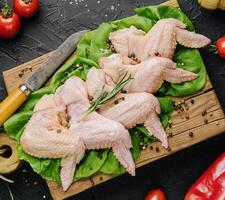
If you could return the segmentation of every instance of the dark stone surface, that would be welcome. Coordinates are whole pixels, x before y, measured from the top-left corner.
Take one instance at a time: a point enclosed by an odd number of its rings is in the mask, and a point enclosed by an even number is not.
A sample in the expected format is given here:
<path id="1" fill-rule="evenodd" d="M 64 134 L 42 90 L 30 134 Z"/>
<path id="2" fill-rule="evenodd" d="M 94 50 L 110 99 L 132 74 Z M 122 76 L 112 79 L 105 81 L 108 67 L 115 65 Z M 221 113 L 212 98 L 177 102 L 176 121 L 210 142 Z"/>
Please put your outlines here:
<path id="1" fill-rule="evenodd" d="M 35 17 L 28 21 L 23 21 L 22 31 L 16 39 L 9 41 L 0 40 L 0 68 L 1 72 L 5 70 L 16 66 L 32 59 L 54 49 L 73 32 L 86 28 L 94 28 L 103 22 L 117 19 L 134 14 L 133 8 L 150 4 L 159 3 L 163 1 L 154 0 L 150 1 L 146 0 L 116 0 L 112 1 L 104 0 L 49 0 L 47 1 L 41 0 L 41 10 Z M 210 164 L 214 160 L 225 150 L 225 135 L 221 135 L 170 156 L 138 169 L 136 177 L 132 177 L 128 175 L 123 175 L 110 181 L 70 198 L 76 200 L 135 200 L 143 199 L 148 190 L 158 187 L 163 189 L 166 193 L 169 200 L 182 200 L 186 191 L 190 186 Z M 199 7 L 195 0 L 180 0 L 180 4 L 182 9 L 191 19 L 194 22 L 197 32 L 202 33 L 211 38 L 213 42 L 219 37 L 225 34 L 225 12 L 219 11 L 207 11 Z M 15 200 L 30 200 L 51 199 L 49 192 L 45 183 L 37 174 L 33 173 L 28 164 L 24 164 L 19 170 L 8 176 L 16 181 L 9 185 Z M 208 72 L 219 97 L 221 103 L 225 108 L 225 61 L 217 56 L 202 49 L 201 52 Z M 0 200 L 6 200 L 10 199 L 7 187 L 5 183 L 0 180 Z M 0 77 L 0 98 L 4 98 L 6 94 L 4 89 L 2 77 Z"/>

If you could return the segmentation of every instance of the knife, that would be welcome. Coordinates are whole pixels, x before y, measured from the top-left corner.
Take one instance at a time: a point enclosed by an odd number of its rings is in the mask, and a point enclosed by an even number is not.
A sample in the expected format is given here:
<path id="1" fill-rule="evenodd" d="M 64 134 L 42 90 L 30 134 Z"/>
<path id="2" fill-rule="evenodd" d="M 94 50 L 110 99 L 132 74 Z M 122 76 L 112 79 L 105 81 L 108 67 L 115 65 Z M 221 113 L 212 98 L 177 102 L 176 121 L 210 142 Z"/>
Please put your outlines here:
<path id="1" fill-rule="evenodd" d="M 80 31 L 72 35 L 59 46 L 50 56 L 44 63 L 40 64 L 37 70 L 26 80 L 24 84 L 17 88 L 7 97 L 4 100 L 0 105 L 0 126 L 23 104 L 31 93 L 39 89 L 51 76 L 71 54 L 75 51 L 77 44 L 81 38 L 88 30 L 83 30 L 85 31 Z"/>

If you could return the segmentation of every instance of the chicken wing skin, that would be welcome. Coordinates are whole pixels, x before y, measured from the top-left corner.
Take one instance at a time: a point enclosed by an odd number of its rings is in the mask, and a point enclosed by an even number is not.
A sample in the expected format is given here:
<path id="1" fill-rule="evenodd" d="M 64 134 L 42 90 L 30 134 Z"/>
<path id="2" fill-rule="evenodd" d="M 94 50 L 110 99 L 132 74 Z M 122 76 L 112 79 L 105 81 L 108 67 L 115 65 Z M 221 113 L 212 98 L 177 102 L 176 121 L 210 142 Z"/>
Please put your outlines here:
<path id="1" fill-rule="evenodd" d="M 105 76 L 114 77 L 113 79 L 115 83 L 119 81 L 126 73 L 131 74 L 133 79 L 126 85 L 124 89 L 130 93 L 141 92 L 156 93 L 165 80 L 172 83 L 180 83 L 196 79 L 198 75 L 192 72 L 187 71 L 176 67 L 176 63 L 168 58 L 158 57 L 152 57 L 138 64 L 134 65 L 128 64 L 124 64 L 122 56 L 118 54 L 114 54 L 108 57 L 101 58 L 100 66 L 105 73 Z"/>
<path id="2" fill-rule="evenodd" d="M 76 168 L 76 164 L 82 159 L 85 152 L 85 146 L 82 139 L 77 135 L 72 132 L 66 127 L 67 123 L 66 105 L 62 98 L 56 94 L 54 95 L 46 95 L 40 99 L 34 109 L 34 113 L 25 128 L 23 135 L 21 136 L 20 143 L 23 150 L 30 155 L 35 156 L 41 158 L 61 158 L 61 167 L 60 174 L 63 190 L 66 191 L 73 181 L 74 172 Z"/>
<path id="3" fill-rule="evenodd" d="M 119 94 L 115 99 L 104 106 L 99 112 L 102 115 L 108 118 L 119 122 L 124 125 L 128 130 L 138 124 L 143 124 L 149 130 L 149 134 L 153 135 L 161 141 L 163 146 L 166 148 L 168 147 L 168 143 L 166 134 L 161 124 L 158 114 L 160 114 L 160 105 L 157 99 L 154 95 L 147 93 L 130 93 L 126 94 Z M 116 104 L 112 102 L 117 102 Z"/>
<path id="4" fill-rule="evenodd" d="M 137 29 L 133 27 L 113 32 L 110 34 L 109 38 L 117 52 L 124 56 L 134 55 L 138 60 L 143 61 L 150 57 L 157 56 L 172 58 L 173 55 L 176 48 L 177 42 L 186 47 L 193 48 L 200 48 L 205 46 L 210 43 L 210 39 L 200 34 L 196 34 L 196 33 L 185 30 L 186 25 L 176 19 L 168 18 L 166 19 L 162 19 L 157 22 L 148 33 L 138 33 Z"/>
<path id="5" fill-rule="evenodd" d="M 128 71 L 128 73 L 130 72 L 133 78 L 125 87 L 126 91 L 131 93 L 136 92 L 141 92 L 156 93 L 162 85 L 164 81 L 167 81 L 173 83 L 181 83 L 192 80 L 198 78 L 198 75 L 192 72 L 187 71 L 180 68 L 176 68 L 176 63 L 175 63 L 171 60 L 167 58 L 157 57 L 153 57 L 135 66 L 132 65 L 128 66 L 124 66 Z M 132 71 L 129 70 L 130 69 L 132 69 Z M 133 69 L 136 68 L 136 70 Z"/>
<path id="6" fill-rule="evenodd" d="M 115 154 L 119 161 L 124 167 L 131 175 L 135 175 L 135 166 L 130 150 L 132 146 L 131 139 L 128 131 L 119 123 L 115 121 L 102 116 L 96 112 L 91 113 L 81 120 L 80 118 L 87 110 L 89 106 L 89 103 L 83 102 L 80 100 L 81 103 L 74 103 L 70 104 L 67 108 L 68 114 L 70 116 L 70 120 L 69 124 L 70 128 L 69 130 L 73 132 L 81 138 L 82 138 L 87 149 L 93 149 L 112 148 Z M 73 77 L 73 86 L 79 88 L 87 86 L 83 85 L 79 85 L 79 81 L 76 81 L 77 78 Z M 88 97 L 87 92 L 86 94 L 86 100 Z"/>
<path id="7" fill-rule="evenodd" d="M 20 142 L 21 146 L 23 150 L 31 155 L 36 156 L 42 158 L 58 158 L 65 157 L 74 153 L 77 150 L 73 147 L 79 143 L 79 138 L 75 137 L 63 126 L 62 127 L 61 121 L 59 117 L 60 113 L 65 112 L 65 105 L 59 106 L 58 107 L 58 103 L 54 104 L 55 100 L 54 95 L 46 95 L 39 101 L 34 110 L 34 114 L 33 115 L 26 126 L 24 132 L 21 137 Z M 47 106 L 51 106 L 48 109 Z M 42 108 L 44 110 L 38 110 Z"/>
<path id="8" fill-rule="evenodd" d="M 92 67 L 89 71 L 87 75 L 87 77 L 86 82 L 89 95 L 89 97 L 91 97 L 95 100 L 100 94 L 103 90 L 106 91 L 111 91 L 113 88 L 115 84 L 111 78 L 111 77 L 105 75 L 104 71 L 102 69 L 98 69 L 94 67 Z"/>
<path id="9" fill-rule="evenodd" d="M 81 161 L 84 156 L 86 148 L 82 140 L 80 139 L 76 147 L 77 151 L 72 155 L 70 155 L 66 157 L 61 159 L 61 165 L 60 176 L 62 184 L 63 190 L 66 191 L 70 186 L 73 182 L 73 179 L 76 168 L 76 165 Z"/>
<path id="10" fill-rule="evenodd" d="M 47 95 L 41 98 L 35 108 L 33 115 L 29 121 L 21 138 L 20 142 L 23 150 L 29 154 L 41 158 L 61 158 L 61 169 L 60 173 L 63 189 L 65 192 L 67 190 L 73 181 L 74 173 L 76 169 L 76 165 L 80 162 L 84 155 L 86 149 L 112 148 L 115 155 L 119 161 L 131 175 L 135 175 L 135 165 L 130 150 L 132 146 L 131 139 L 128 131 L 119 123 L 110 119 L 105 118 L 96 112 L 93 112 L 80 121 L 80 117 L 86 112 L 89 106 L 87 87 L 84 81 L 76 77 L 72 77 L 66 81 L 63 85 L 59 87 L 54 95 Z"/>
<path id="11" fill-rule="evenodd" d="M 130 35 L 134 35 L 138 37 L 140 36 L 144 36 L 145 34 L 145 32 L 136 28 L 137 27 L 132 26 L 129 28 L 125 28 L 121 30 L 120 30 L 110 33 L 109 38 L 109 39 L 112 43 L 115 48 L 119 54 L 127 56 L 129 53 L 129 48 L 127 36 Z"/>

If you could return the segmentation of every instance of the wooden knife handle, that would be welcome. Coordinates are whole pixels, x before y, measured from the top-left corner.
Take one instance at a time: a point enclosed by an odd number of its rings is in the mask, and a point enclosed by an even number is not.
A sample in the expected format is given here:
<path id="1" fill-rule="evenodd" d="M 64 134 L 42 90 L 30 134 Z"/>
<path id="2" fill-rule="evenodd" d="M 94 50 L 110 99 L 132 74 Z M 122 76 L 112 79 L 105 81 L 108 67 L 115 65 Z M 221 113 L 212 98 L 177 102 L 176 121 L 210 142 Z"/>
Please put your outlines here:
<path id="1" fill-rule="evenodd" d="M 25 101 L 29 95 L 30 93 L 30 92 L 25 85 L 22 85 L 22 86 L 16 89 L 11 93 L 10 93 L 8 97 L 1 102 L 0 107 L 0 126 L 18 109 Z"/>

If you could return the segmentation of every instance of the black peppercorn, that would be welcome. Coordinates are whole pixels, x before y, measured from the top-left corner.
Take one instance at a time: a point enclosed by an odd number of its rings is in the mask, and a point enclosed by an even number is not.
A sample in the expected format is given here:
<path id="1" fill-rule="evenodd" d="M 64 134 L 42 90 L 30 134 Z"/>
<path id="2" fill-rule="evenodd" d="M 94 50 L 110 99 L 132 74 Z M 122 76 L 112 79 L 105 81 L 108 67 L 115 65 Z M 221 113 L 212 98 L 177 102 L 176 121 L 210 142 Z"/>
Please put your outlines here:
<path id="1" fill-rule="evenodd" d="M 156 147 L 155 149 L 157 153 L 160 151 L 159 147 Z"/>
<path id="2" fill-rule="evenodd" d="M 195 136 L 194 135 L 193 132 L 190 132 L 189 135 L 191 137 Z"/>

